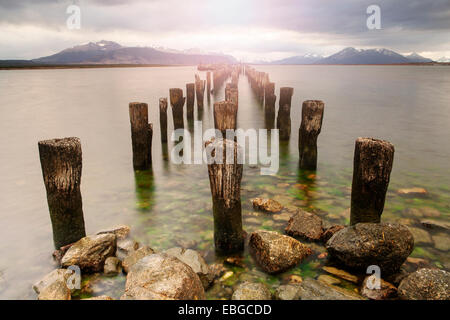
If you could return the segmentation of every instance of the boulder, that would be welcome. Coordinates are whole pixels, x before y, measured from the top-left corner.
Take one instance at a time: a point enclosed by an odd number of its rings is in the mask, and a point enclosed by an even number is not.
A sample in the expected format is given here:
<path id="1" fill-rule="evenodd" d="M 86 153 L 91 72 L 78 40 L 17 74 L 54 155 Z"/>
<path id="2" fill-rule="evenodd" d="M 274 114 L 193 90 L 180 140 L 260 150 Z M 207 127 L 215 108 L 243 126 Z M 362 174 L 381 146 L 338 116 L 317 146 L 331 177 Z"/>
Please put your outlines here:
<path id="1" fill-rule="evenodd" d="M 125 291 L 121 298 L 124 300 L 186 300 L 192 300 L 205 299 L 204 288 L 199 278 L 192 268 L 175 257 L 162 253 L 148 255 L 139 260 L 130 270 L 127 276 Z"/>
<path id="2" fill-rule="evenodd" d="M 122 269 L 121 265 L 121 261 L 116 257 L 109 257 L 105 260 L 104 269 L 104 274 L 110 276 L 116 275 L 120 273 L 121 273 Z"/>
<path id="3" fill-rule="evenodd" d="M 33 285 L 33 289 L 38 295 L 38 300 L 71 300 L 71 291 L 67 285 L 67 281 L 72 274 L 73 274 L 73 270 L 61 269 L 56 269 L 47 275 L 42 279 Z"/>
<path id="4" fill-rule="evenodd" d="M 341 225 L 334 225 L 330 227 L 326 228 L 322 234 L 321 240 L 324 244 L 325 243 L 337 232 L 345 228 L 345 226 Z"/>
<path id="5" fill-rule="evenodd" d="M 380 288 L 374 288 L 374 286 L 376 279 L 375 275 L 370 275 L 372 276 L 367 276 L 364 280 L 360 291 L 361 295 L 372 300 L 383 300 L 395 297 L 397 293 L 397 288 L 390 283 L 383 280 L 384 279 L 380 279 Z"/>
<path id="6" fill-rule="evenodd" d="M 333 235 L 325 245 L 330 257 L 336 260 L 343 265 L 352 269 L 356 269 L 365 273 L 368 267 L 372 265 L 376 265 L 380 267 L 383 274 L 390 274 L 396 272 L 413 250 L 414 244 L 413 236 L 406 226 L 397 224 L 383 223 L 360 223 L 343 229 Z"/>
<path id="7" fill-rule="evenodd" d="M 398 294 L 401 299 L 414 300 L 450 300 L 450 273 L 443 270 L 422 268 L 412 273 L 402 280 L 398 288 Z"/>
<path id="8" fill-rule="evenodd" d="M 61 265 L 64 267 L 68 267 L 72 265 L 77 265 L 84 272 L 99 272 L 103 271 L 104 263 L 107 258 L 114 255 L 116 250 L 116 236 L 113 234 L 100 234 L 102 235 L 89 236 L 82 238 L 71 246 L 64 255 L 61 261 Z"/>
<path id="9" fill-rule="evenodd" d="M 128 273 L 132 266 L 138 262 L 138 261 L 146 256 L 150 255 L 154 253 L 153 249 L 147 246 L 143 246 L 135 251 L 132 251 L 122 262 L 123 272 Z"/>
<path id="10" fill-rule="evenodd" d="M 124 239 L 129 235 L 130 231 L 130 227 L 125 225 L 119 225 L 121 226 L 116 226 L 111 228 L 102 230 L 98 232 L 97 231 L 97 235 L 102 234 L 114 234 L 118 240 L 120 239 Z"/>
<path id="11" fill-rule="evenodd" d="M 273 274 L 285 271 L 296 265 L 312 253 L 312 250 L 295 239 L 291 237 L 283 235 L 270 231 L 261 230 L 252 233 L 249 241 L 250 251 L 258 264 L 265 272 Z"/>
<path id="12" fill-rule="evenodd" d="M 139 248 L 139 243 L 137 242 L 133 239 L 129 238 L 124 238 L 126 239 L 118 239 L 117 242 L 117 246 L 116 255 L 120 260 L 124 260 L 128 255 L 135 251 Z"/>
<path id="13" fill-rule="evenodd" d="M 190 249 L 186 249 L 177 247 L 166 250 L 164 253 L 177 258 L 192 268 L 192 269 L 199 277 L 205 289 L 209 287 L 213 281 L 212 274 L 210 274 L 209 266 L 206 263 L 204 259 L 197 251 Z"/>
<path id="14" fill-rule="evenodd" d="M 286 228 L 285 231 L 288 235 L 295 237 L 299 237 L 308 240 L 317 241 L 321 239 L 323 231 L 322 219 L 318 216 L 312 213 L 307 212 L 303 210 L 299 209 L 290 219 Z"/>
<path id="15" fill-rule="evenodd" d="M 263 283 L 242 282 L 233 293 L 232 300 L 271 300 L 271 294 L 269 290 Z"/>
<path id="16" fill-rule="evenodd" d="M 283 207 L 280 203 L 276 201 L 271 199 L 255 198 L 253 199 L 252 200 L 252 204 L 255 209 L 270 213 L 276 213 L 280 212 L 283 208 Z"/>
<path id="17" fill-rule="evenodd" d="M 306 278 L 299 286 L 299 292 L 298 296 L 300 300 L 358 300 L 363 299 L 355 293 L 351 291 L 337 287 L 326 284 L 320 281 L 309 278 Z"/>
<path id="18" fill-rule="evenodd" d="M 276 300 L 298 300 L 300 296 L 300 285 L 298 284 L 288 284 L 286 285 L 280 285 L 276 290 L 274 295 Z"/>

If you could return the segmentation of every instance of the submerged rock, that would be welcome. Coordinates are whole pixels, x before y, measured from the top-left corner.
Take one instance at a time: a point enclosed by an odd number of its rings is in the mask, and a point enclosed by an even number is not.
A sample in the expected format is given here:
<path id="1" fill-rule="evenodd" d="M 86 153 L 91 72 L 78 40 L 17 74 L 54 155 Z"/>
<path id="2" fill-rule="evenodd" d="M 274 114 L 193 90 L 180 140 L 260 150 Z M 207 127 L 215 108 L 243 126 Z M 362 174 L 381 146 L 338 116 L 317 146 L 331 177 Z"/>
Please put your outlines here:
<path id="1" fill-rule="evenodd" d="M 232 296 L 232 300 L 271 300 L 271 294 L 268 288 L 262 283 L 257 283 L 245 282 L 240 284 L 234 292 Z"/>
<path id="2" fill-rule="evenodd" d="M 277 273 L 285 271 L 297 264 L 312 253 L 311 249 L 304 245 L 294 238 L 276 233 L 276 232 L 260 230 L 252 233 L 249 240 L 250 250 L 256 261 L 262 269 L 268 273 Z"/>
<path id="3" fill-rule="evenodd" d="M 434 243 L 434 247 L 439 250 L 442 251 L 449 251 L 450 249 L 450 237 L 449 233 L 439 233 L 432 236 L 432 238 Z"/>
<path id="4" fill-rule="evenodd" d="M 204 288 L 198 276 L 189 266 L 173 256 L 161 253 L 148 255 L 139 260 L 131 269 L 127 276 L 125 292 L 120 299 L 127 300 L 171 300 L 175 299 L 188 300 L 192 300 L 205 299 Z"/>
<path id="5" fill-rule="evenodd" d="M 337 232 L 326 244 L 326 248 L 330 256 L 348 268 L 356 269 L 363 272 L 371 265 L 376 265 L 380 267 L 383 274 L 389 274 L 397 271 L 412 251 L 414 246 L 413 236 L 406 226 L 397 224 L 383 223 L 359 223 L 353 226 L 347 227 Z"/>
<path id="6" fill-rule="evenodd" d="M 361 298 L 356 293 L 337 287 L 332 286 L 324 283 L 320 281 L 309 278 L 306 278 L 299 286 L 299 296 L 298 294 L 300 300 L 360 300 Z"/>
<path id="7" fill-rule="evenodd" d="M 33 285 L 33 289 L 38 295 L 38 300 L 71 300 L 71 291 L 67 285 L 68 278 L 73 274 L 73 270 L 61 269 L 57 269 L 46 275 L 43 279 L 42 279 Z"/>
<path id="8" fill-rule="evenodd" d="M 322 269 L 327 272 L 336 276 L 340 278 L 354 283 L 358 283 L 359 281 L 359 277 L 348 272 L 334 267 L 328 266 L 324 266 Z"/>
<path id="9" fill-rule="evenodd" d="M 441 221 L 430 219 L 425 219 L 420 221 L 422 225 L 430 229 L 437 230 L 445 231 L 449 231 L 450 229 L 450 223 L 444 222 L 446 221 Z"/>
<path id="10" fill-rule="evenodd" d="M 307 212 L 303 210 L 299 209 L 290 219 L 286 228 L 285 231 L 289 236 L 304 238 L 302 239 L 317 241 L 321 239 L 323 232 L 322 219 L 318 216 L 312 213 Z"/>
<path id="11" fill-rule="evenodd" d="M 121 261 L 116 257 L 109 257 L 105 260 L 104 269 L 104 274 L 110 276 L 116 275 L 120 273 L 121 273 L 122 269 L 121 265 Z"/>
<path id="12" fill-rule="evenodd" d="M 374 283 L 375 279 L 376 279 L 374 275 L 370 275 L 372 276 L 367 276 L 364 280 L 362 284 L 361 291 L 361 295 L 372 300 L 382 300 L 392 298 L 396 296 L 397 292 L 397 288 L 390 283 L 383 280 L 384 279 L 380 279 L 380 288 L 374 288 Z"/>
<path id="13" fill-rule="evenodd" d="M 72 245 L 62 258 L 61 263 L 62 267 L 68 267 L 72 265 L 78 265 L 83 272 L 99 272 L 103 271 L 104 263 L 107 258 L 114 255 L 116 251 L 116 235 L 107 233 L 109 234 L 104 234 L 84 237 Z"/>
<path id="14" fill-rule="evenodd" d="M 252 204 L 254 208 L 263 211 L 271 213 L 275 213 L 280 212 L 283 208 L 283 207 L 280 203 L 276 201 L 271 199 L 255 198 L 253 199 L 252 200 Z"/>
<path id="15" fill-rule="evenodd" d="M 132 266 L 136 264 L 138 261 L 146 256 L 150 255 L 154 253 L 153 249 L 147 246 L 143 246 L 135 251 L 132 251 L 122 262 L 122 266 L 125 273 L 128 273 Z"/>
<path id="16" fill-rule="evenodd" d="M 336 285 L 341 283 L 341 280 L 338 279 L 332 276 L 323 274 L 325 275 L 320 275 L 317 279 L 317 280 L 329 285 Z"/>
<path id="17" fill-rule="evenodd" d="M 446 271 L 437 269 L 429 269 L 423 268 L 412 273 L 402 280 L 398 288 L 398 294 L 401 299 L 416 300 L 450 300 L 450 273 Z"/>
<path id="18" fill-rule="evenodd" d="M 285 285 L 280 285 L 276 290 L 274 295 L 276 300 L 298 300 L 300 297 L 300 290 L 301 288 L 299 284 L 289 284 Z"/>
<path id="19" fill-rule="evenodd" d="M 428 195 L 428 193 L 426 189 L 418 187 L 414 187 L 412 188 L 405 188 L 397 190 L 397 194 L 401 196 L 410 197 L 422 197 Z"/>
<path id="20" fill-rule="evenodd" d="M 209 267 L 203 258 L 198 252 L 191 249 L 186 249 L 177 247 L 166 250 L 164 253 L 177 258 L 192 268 L 192 269 L 199 277 L 205 289 L 209 287 L 213 280 L 213 279 L 210 273 Z"/>
<path id="21" fill-rule="evenodd" d="M 413 227 L 408 227 L 408 228 L 413 235 L 414 239 L 414 243 L 417 245 L 431 245 L 433 244 L 433 240 L 430 235 L 427 231 L 419 228 Z"/>
<path id="22" fill-rule="evenodd" d="M 118 240 L 120 239 L 124 239 L 129 235 L 130 231 L 130 227 L 125 225 L 119 225 L 121 226 L 116 226 L 111 228 L 102 230 L 98 232 L 97 231 L 97 235 L 104 234 L 114 234 Z"/>

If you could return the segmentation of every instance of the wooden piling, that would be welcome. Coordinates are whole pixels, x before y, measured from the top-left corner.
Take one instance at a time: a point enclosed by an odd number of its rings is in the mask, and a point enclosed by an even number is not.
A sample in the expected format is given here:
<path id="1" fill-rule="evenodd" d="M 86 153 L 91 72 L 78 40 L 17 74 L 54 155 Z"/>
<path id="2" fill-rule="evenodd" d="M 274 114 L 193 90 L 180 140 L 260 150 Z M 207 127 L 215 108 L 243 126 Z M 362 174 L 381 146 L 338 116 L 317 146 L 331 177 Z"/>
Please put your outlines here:
<path id="1" fill-rule="evenodd" d="M 80 189 L 82 169 L 82 152 L 80 139 L 75 137 L 68 138 L 47 140 L 38 142 L 39 153 L 44 183 L 46 188 L 47 198 L 53 232 L 53 237 L 55 248 L 59 249 L 64 246 L 73 243 L 86 236 L 82 205 L 82 199 Z"/>
<path id="2" fill-rule="evenodd" d="M 152 135 L 153 131 L 152 124 L 148 124 L 148 105 L 145 103 L 133 102 L 129 104 L 129 112 L 131 128 L 133 159 L 133 166 L 135 170 L 148 170 L 151 166 L 151 153 Z"/>
<path id="3" fill-rule="evenodd" d="M 174 129 L 182 129 L 184 128 L 183 107 L 186 99 L 187 98 L 183 97 L 183 93 L 182 89 L 178 88 L 172 88 L 169 90 L 170 96 L 170 103 L 172 108 L 172 112 L 174 125 Z"/>
<path id="4" fill-rule="evenodd" d="M 168 108 L 167 98 L 159 98 L 160 122 L 161 140 L 162 144 L 167 142 L 167 106 Z"/>
<path id="5" fill-rule="evenodd" d="M 308 170 L 317 170 L 317 138 L 321 131 L 324 109 L 324 103 L 319 100 L 308 100 L 303 102 L 302 107 L 302 118 L 301 125 L 299 129 L 299 140 L 298 144 L 299 150 L 299 165 L 301 169 Z"/>
<path id="6" fill-rule="evenodd" d="M 207 96 L 209 96 L 211 92 L 211 73 L 209 70 L 206 74 L 206 78 L 207 92 Z"/>
<path id="7" fill-rule="evenodd" d="M 274 129 L 275 111 L 276 95 L 272 94 L 273 95 L 267 95 L 265 99 L 265 120 L 266 128 L 269 129 Z"/>
<path id="8" fill-rule="evenodd" d="M 194 110 L 195 90 L 195 84 L 193 83 L 189 83 L 187 84 L 186 85 L 186 99 L 187 119 L 189 120 L 193 120 L 194 116 Z"/>
<path id="9" fill-rule="evenodd" d="M 351 211 L 350 224 L 353 225 L 357 223 L 366 222 L 379 223 L 384 208 L 385 198 L 390 178 L 390 174 L 393 166 L 394 150 L 394 146 L 390 143 L 386 141 L 370 138 L 358 138 L 355 143 L 354 163 L 353 176 L 351 199 Z"/>
<path id="10" fill-rule="evenodd" d="M 214 228 L 214 237 L 215 247 L 217 251 L 225 253 L 231 253 L 243 250 L 244 246 L 244 234 L 242 226 L 241 200 L 240 197 L 240 187 L 243 169 L 243 164 L 238 164 L 237 160 L 241 151 L 238 145 L 235 141 L 224 139 L 217 139 L 213 138 L 205 144 L 207 149 L 208 163 L 208 171 L 213 204 Z M 213 158 L 222 153 L 221 163 L 214 163 Z M 233 157 L 229 156 L 231 162 L 226 164 L 227 152 L 233 152 Z"/>
<path id="11" fill-rule="evenodd" d="M 236 130 L 237 114 L 237 108 L 236 104 L 231 101 L 222 101 L 214 103 L 214 124 L 216 129 L 221 131 L 224 137 L 225 137 L 226 130 Z"/>
<path id="12" fill-rule="evenodd" d="M 281 87 L 280 90 L 279 108 L 278 112 L 277 121 L 277 127 L 279 130 L 279 136 L 280 140 L 289 140 L 290 136 L 291 128 L 290 109 L 291 111 L 291 101 L 293 93 L 293 88 L 287 87 Z"/>
<path id="13" fill-rule="evenodd" d="M 197 102 L 197 107 L 199 108 L 203 108 L 204 104 L 204 96 L 205 84 L 205 80 L 201 80 L 198 75 L 195 75 L 195 87 Z"/>

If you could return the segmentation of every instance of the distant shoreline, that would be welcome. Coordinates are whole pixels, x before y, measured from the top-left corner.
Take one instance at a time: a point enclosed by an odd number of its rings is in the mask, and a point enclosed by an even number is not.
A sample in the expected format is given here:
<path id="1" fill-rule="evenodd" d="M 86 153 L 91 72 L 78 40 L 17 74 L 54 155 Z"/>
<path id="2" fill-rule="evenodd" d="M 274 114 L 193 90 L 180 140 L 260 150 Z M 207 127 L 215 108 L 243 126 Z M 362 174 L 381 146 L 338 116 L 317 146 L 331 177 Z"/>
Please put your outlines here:
<path id="1" fill-rule="evenodd" d="M 197 66 L 195 65 L 178 65 L 156 64 L 77 64 L 33 65 L 24 64 L 24 65 L 0 65 L 0 70 L 12 70 L 55 69 L 79 69 L 102 68 L 120 68 L 163 67 Z M 450 63 L 444 63 L 433 62 L 429 63 L 410 63 L 388 64 L 268 64 L 248 63 L 248 65 L 278 66 L 450 66 Z"/>

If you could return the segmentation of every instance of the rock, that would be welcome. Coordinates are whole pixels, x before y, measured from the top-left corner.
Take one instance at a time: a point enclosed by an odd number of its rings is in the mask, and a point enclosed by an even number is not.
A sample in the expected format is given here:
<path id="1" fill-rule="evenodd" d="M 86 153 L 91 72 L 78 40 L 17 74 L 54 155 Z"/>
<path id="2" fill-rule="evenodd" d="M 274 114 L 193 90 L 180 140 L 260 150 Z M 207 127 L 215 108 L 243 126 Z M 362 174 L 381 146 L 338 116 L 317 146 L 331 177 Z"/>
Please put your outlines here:
<path id="1" fill-rule="evenodd" d="M 68 278 L 73 274 L 73 270 L 63 269 L 54 270 L 32 286 L 33 290 L 39 295 L 38 298 L 40 300 L 71 300 L 71 291 L 67 285 Z"/>
<path id="2" fill-rule="evenodd" d="M 205 299 L 204 288 L 199 278 L 192 268 L 175 257 L 161 253 L 148 255 L 139 260 L 129 271 L 126 282 L 125 292 L 120 299 L 124 300 L 192 300 Z"/>
<path id="3" fill-rule="evenodd" d="M 117 245 L 116 256 L 121 260 L 123 260 L 134 251 L 136 251 L 139 247 L 139 243 L 135 241 L 136 240 L 129 238 L 125 238 L 127 239 L 121 239 L 117 240 Z"/>
<path id="4" fill-rule="evenodd" d="M 362 284 L 361 291 L 361 295 L 372 300 L 382 300 L 395 297 L 397 293 L 397 288 L 391 284 L 387 282 L 380 278 L 380 288 L 373 288 L 375 284 L 374 282 L 376 279 L 375 275 L 370 275 L 372 276 L 367 276 L 364 280 Z"/>
<path id="5" fill-rule="evenodd" d="M 260 210 L 265 212 L 274 213 L 280 212 L 283 208 L 283 207 L 280 203 L 276 201 L 271 199 L 255 198 L 253 199 L 252 200 L 252 204 L 255 209 Z"/>
<path id="6" fill-rule="evenodd" d="M 209 266 L 209 267 L 211 278 L 214 280 L 218 279 L 228 270 L 220 263 L 216 263 Z"/>
<path id="7" fill-rule="evenodd" d="M 106 295 L 99 295 L 101 296 L 97 296 L 89 298 L 81 299 L 84 300 L 115 300 L 111 297 Z"/>
<path id="8" fill-rule="evenodd" d="M 446 271 L 437 269 L 429 269 L 423 268 L 412 273 L 402 280 L 398 288 L 398 294 L 401 299 L 416 300 L 450 300 L 450 273 Z"/>
<path id="9" fill-rule="evenodd" d="M 338 279 L 334 277 L 327 275 L 320 275 L 317 279 L 317 280 L 329 285 L 336 285 L 341 283 L 342 282 Z"/>
<path id="10" fill-rule="evenodd" d="M 52 255 L 54 259 L 58 264 L 59 265 L 61 265 L 61 262 L 62 258 L 67 251 L 73 244 L 73 243 L 66 245 L 57 250 L 55 250 L 52 254 Z"/>
<path id="11" fill-rule="evenodd" d="M 334 225 L 326 229 L 325 230 L 322 234 L 321 240 L 324 244 L 325 243 L 337 232 L 345 228 L 345 226 L 341 225 Z"/>
<path id="12" fill-rule="evenodd" d="M 132 266 L 138 262 L 138 261 L 146 256 L 150 255 L 154 253 L 154 250 L 147 246 L 143 246 L 135 251 L 132 251 L 122 262 L 123 272 L 128 273 Z"/>
<path id="13" fill-rule="evenodd" d="M 308 240 L 316 241 L 320 240 L 323 233 L 322 219 L 318 216 L 300 209 L 290 218 L 290 219 L 286 228 L 285 231 L 288 235 L 295 237 L 299 237 Z"/>
<path id="14" fill-rule="evenodd" d="M 120 239 L 124 239 L 129 235 L 130 231 L 130 227 L 125 225 L 119 225 L 121 226 L 117 226 L 97 232 L 97 235 L 104 234 L 114 234 L 118 240 Z"/>
<path id="15" fill-rule="evenodd" d="M 423 188 L 416 187 L 412 188 L 405 188 L 397 190 L 397 194 L 401 196 L 410 197 L 422 197 L 428 195 L 428 192 Z"/>
<path id="16" fill-rule="evenodd" d="M 450 230 L 450 223 L 449 223 L 442 221 L 435 220 L 429 219 L 425 219 L 420 221 L 422 225 L 430 229 L 437 230 L 446 231 Z"/>
<path id="17" fill-rule="evenodd" d="M 298 284 L 289 284 L 287 285 L 280 285 L 276 290 L 274 295 L 276 300 L 298 300 L 300 296 L 300 285 Z"/>
<path id="18" fill-rule="evenodd" d="M 100 234 L 102 235 L 88 236 L 81 239 L 72 245 L 62 258 L 61 263 L 62 267 L 68 267 L 72 265 L 78 265 L 83 272 L 99 272 L 103 271 L 104 263 L 107 258 L 114 255 L 116 251 L 116 236 L 113 234 Z"/>
<path id="19" fill-rule="evenodd" d="M 299 299 L 302 300 L 359 300 L 362 298 L 353 292 L 341 288 L 328 285 L 320 281 L 309 278 L 307 278 L 300 284 Z"/>
<path id="20" fill-rule="evenodd" d="M 261 268 L 268 273 L 277 273 L 285 271 L 296 265 L 305 258 L 312 253 L 311 249 L 304 245 L 294 238 L 276 233 L 276 232 L 261 230 L 251 233 L 249 244 L 251 253 Z"/>
<path id="21" fill-rule="evenodd" d="M 258 283 L 244 282 L 239 285 L 237 289 L 233 293 L 232 300 L 271 300 L 271 294 L 268 288 L 264 284 Z"/>
<path id="22" fill-rule="evenodd" d="M 191 249 L 186 249 L 177 247 L 166 250 L 164 253 L 177 258 L 192 268 L 192 269 L 199 277 L 205 289 L 209 287 L 213 280 L 213 278 L 211 277 L 209 268 L 202 256 L 198 252 Z"/>
<path id="23" fill-rule="evenodd" d="M 110 276 L 116 275 L 120 273 L 121 273 L 122 269 L 121 265 L 121 261 L 116 257 L 109 257 L 105 260 L 104 269 L 104 274 Z"/>
<path id="24" fill-rule="evenodd" d="M 422 207 L 420 210 L 422 213 L 424 217 L 439 217 L 441 216 L 441 212 L 438 210 L 434 208 L 428 207 Z"/>
<path id="25" fill-rule="evenodd" d="M 413 250 L 414 244 L 413 236 L 406 226 L 397 224 L 383 223 L 360 223 L 343 229 L 333 235 L 326 244 L 326 248 L 330 256 L 348 268 L 356 269 L 365 273 L 367 269 L 370 265 L 376 265 L 380 267 L 383 274 L 388 274 L 396 272 Z"/>
<path id="26" fill-rule="evenodd" d="M 413 235 L 414 239 L 414 243 L 417 245 L 431 245 L 433 244 L 433 240 L 430 235 L 427 231 L 419 228 L 413 227 L 408 227 L 408 228 Z"/>
<path id="27" fill-rule="evenodd" d="M 297 284 L 302 282 L 303 280 L 303 278 L 301 276 L 297 275 L 289 275 L 287 279 L 288 283 L 291 284 Z"/>
<path id="28" fill-rule="evenodd" d="M 439 250 L 442 251 L 449 251 L 450 249 L 450 238 L 448 233 L 439 233 L 434 235 L 433 234 L 432 238 L 434 242 L 434 247 Z"/>
<path id="29" fill-rule="evenodd" d="M 225 263 L 236 266 L 243 268 L 245 268 L 245 264 L 242 256 L 230 256 L 232 257 L 228 257 L 225 259 Z"/>
<path id="30" fill-rule="evenodd" d="M 274 221 L 278 221 L 287 222 L 290 220 L 290 215 L 287 213 L 281 213 L 279 214 L 274 214 L 272 217 Z"/>
<path id="31" fill-rule="evenodd" d="M 358 283 L 359 282 L 359 278 L 356 276 L 350 273 L 343 270 L 338 269 L 334 267 L 328 266 L 324 266 L 322 269 L 327 272 L 336 276 L 340 278 L 354 283 Z"/>
<path id="32" fill-rule="evenodd" d="M 220 279 L 220 281 L 224 281 L 230 278 L 234 275 L 234 272 L 232 271 L 227 271 L 227 273 L 226 271 Z"/>

